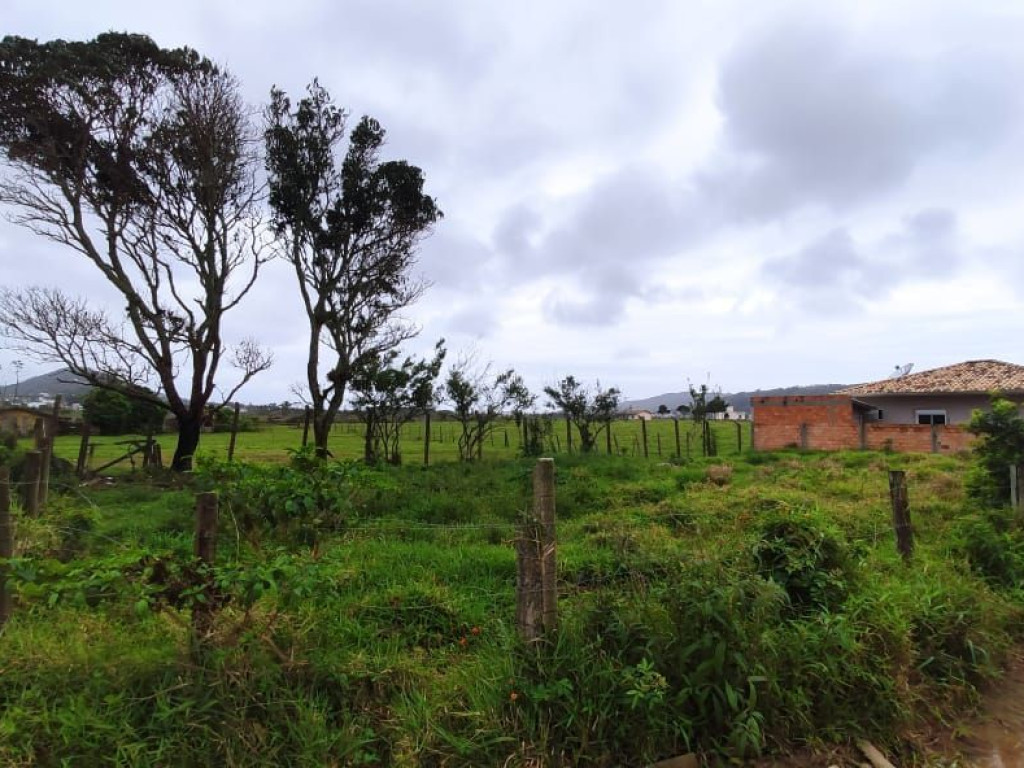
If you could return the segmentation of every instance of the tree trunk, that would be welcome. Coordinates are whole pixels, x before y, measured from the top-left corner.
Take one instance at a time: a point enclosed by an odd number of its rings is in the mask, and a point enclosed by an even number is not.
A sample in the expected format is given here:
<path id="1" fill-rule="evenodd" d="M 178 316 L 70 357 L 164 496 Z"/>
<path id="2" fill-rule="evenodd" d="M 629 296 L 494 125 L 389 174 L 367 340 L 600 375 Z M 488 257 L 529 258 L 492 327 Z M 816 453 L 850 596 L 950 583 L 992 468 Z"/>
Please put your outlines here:
<path id="1" fill-rule="evenodd" d="M 373 416 L 367 413 L 365 420 L 364 449 L 364 462 L 369 465 L 373 465 L 377 463 L 377 459 L 374 436 L 375 425 Z"/>
<path id="2" fill-rule="evenodd" d="M 178 439 L 171 467 L 172 471 L 183 472 L 191 471 L 192 467 L 193 457 L 199 445 L 202 423 L 202 417 L 191 414 L 175 414 L 178 422 Z"/>
<path id="3" fill-rule="evenodd" d="M 315 455 L 319 458 L 325 459 L 329 457 L 328 442 L 331 430 L 332 423 L 328 418 L 328 413 L 318 414 L 314 413 L 312 419 L 314 438 Z"/>

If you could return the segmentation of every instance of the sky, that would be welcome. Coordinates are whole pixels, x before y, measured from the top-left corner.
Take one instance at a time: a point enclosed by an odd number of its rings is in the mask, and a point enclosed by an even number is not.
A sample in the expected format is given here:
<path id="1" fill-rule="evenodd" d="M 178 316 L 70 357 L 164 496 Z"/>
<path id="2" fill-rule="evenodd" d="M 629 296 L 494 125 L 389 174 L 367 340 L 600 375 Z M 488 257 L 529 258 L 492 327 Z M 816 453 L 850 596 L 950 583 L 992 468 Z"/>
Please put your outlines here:
<path id="1" fill-rule="evenodd" d="M 463 352 L 521 372 L 535 391 L 569 374 L 642 399 L 707 381 L 727 392 L 802 384 L 862 382 L 885 378 L 900 364 L 923 370 L 974 358 L 1024 362 L 1024 8 L 1017 0 L 794 2 L 754 0 L 496 2 L 391 0 L 177 0 L 173 3 L 0 0 L 2 32 L 38 39 L 88 39 L 109 30 L 146 33 L 164 47 L 190 46 L 232 71 L 257 112 L 275 84 L 296 98 L 314 76 L 355 119 L 370 114 L 389 132 L 384 159 L 404 159 L 420 167 L 445 217 L 421 246 L 418 271 L 432 286 L 407 316 L 423 329 L 410 351 L 424 354 L 443 336 L 453 359 Z M 275 364 L 240 392 L 243 402 L 293 400 L 305 366 L 306 328 L 293 276 L 281 262 L 271 263 L 246 301 L 227 318 L 226 337 L 254 336 L 274 352 Z M 116 311 L 119 302 L 94 268 L 74 253 L 0 220 L 0 284 L 56 286 Z M 0 381 L 13 381 L 12 362 L 24 359 L 22 378 L 55 368 L 4 349 L 0 340 Z"/>

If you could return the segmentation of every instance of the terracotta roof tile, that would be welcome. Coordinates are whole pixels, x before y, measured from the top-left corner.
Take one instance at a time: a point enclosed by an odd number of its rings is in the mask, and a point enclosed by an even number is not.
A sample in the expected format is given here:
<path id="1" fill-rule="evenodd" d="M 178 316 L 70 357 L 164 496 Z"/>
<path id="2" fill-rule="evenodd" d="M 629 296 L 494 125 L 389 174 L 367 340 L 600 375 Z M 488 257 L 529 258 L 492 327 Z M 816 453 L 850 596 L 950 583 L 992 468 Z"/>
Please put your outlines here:
<path id="1" fill-rule="evenodd" d="M 861 395 L 947 393 L 1024 392 L 1024 366 L 993 360 L 974 360 L 885 380 L 857 385 L 839 390 L 836 394 Z"/>

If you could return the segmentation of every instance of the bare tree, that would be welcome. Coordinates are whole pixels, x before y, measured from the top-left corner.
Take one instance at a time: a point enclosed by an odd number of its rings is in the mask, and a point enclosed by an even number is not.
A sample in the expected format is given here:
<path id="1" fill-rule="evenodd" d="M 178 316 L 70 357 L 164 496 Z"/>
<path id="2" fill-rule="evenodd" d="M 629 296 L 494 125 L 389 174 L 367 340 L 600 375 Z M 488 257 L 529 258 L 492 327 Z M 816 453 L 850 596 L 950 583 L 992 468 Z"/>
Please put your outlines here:
<path id="1" fill-rule="evenodd" d="M 270 366 L 270 356 L 249 340 L 230 350 L 222 337 L 223 318 L 251 288 L 263 261 L 257 216 L 256 141 L 235 79 L 190 49 L 163 50 L 146 36 L 108 33 L 88 42 L 37 42 L 11 36 L 0 43 L 0 142 L 8 172 L 0 181 L 0 201 L 12 209 L 12 221 L 89 259 L 124 299 L 124 319 L 117 321 L 56 289 L 5 290 L 0 297 L 0 331 L 37 357 L 60 362 L 88 383 L 134 396 L 154 378 L 159 400 L 178 420 L 178 443 L 171 467 L 189 470 L 208 403 L 228 401 L 252 376 Z M 232 385 L 219 390 L 219 369 L 226 355 L 240 370 Z"/>
<path id="2" fill-rule="evenodd" d="M 426 285 L 412 275 L 418 244 L 442 215 L 432 198 L 423 193 L 422 170 L 403 161 L 380 162 L 379 155 L 386 134 L 377 121 L 364 116 L 350 133 L 347 152 L 338 168 L 338 154 L 345 137 L 347 114 L 333 104 L 327 91 L 314 81 L 295 108 L 281 90 L 272 91 L 265 137 L 271 203 L 280 253 L 292 263 L 309 323 L 306 385 L 312 412 L 315 445 L 319 455 L 326 456 L 329 432 L 345 397 L 347 387 L 363 367 L 372 367 L 419 331 L 401 318 L 401 312 L 419 298 Z"/>

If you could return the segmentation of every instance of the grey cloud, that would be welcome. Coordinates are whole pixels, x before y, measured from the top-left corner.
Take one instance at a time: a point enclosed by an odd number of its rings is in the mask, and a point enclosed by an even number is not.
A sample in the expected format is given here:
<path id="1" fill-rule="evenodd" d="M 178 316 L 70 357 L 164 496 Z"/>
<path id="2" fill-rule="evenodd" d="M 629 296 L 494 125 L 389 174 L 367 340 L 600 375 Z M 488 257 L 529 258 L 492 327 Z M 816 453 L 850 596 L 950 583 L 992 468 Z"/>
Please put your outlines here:
<path id="1" fill-rule="evenodd" d="M 424 241 L 419 255 L 419 270 L 437 289 L 469 292 L 477 290 L 482 286 L 487 271 L 492 265 L 494 252 L 477 238 L 442 220 L 437 231 Z"/>
<path id="2" fill-rule="evenodd" d="M 531 237 L 535 235 L 542 223 L 540 215 L 534 209 L 522 204 L 518 204 L 507 210 L 498 221 L 493 234 L 494 248 L 503 256 L 520 257 L 526 255 L 531 251 Z"/>
<path id="3" fill-rule="evenodd" d="M 498 323 L 491 308 L 482 306 L 470 306 L 459 311 L 451 316 L 445 326 L 446 332 L 460 333 L 478 339 L 486 338 L 497 329 Z"/>
<path id="4" fill-rule="evenodd" d="M 628 299 L 644 295 L 640 277 L 619 266 L 595 269 L 584 276 L 550 291 L 543 302 L 542 309 L 547 319 L 561 324 L 583 326 L 608 326 L 616 324 L 623 317 Z"/>
<path id="5" fill-rule="evenodd" d="M 957 227 L 955 213 L 943 208 L 928 208 L 906 216 L 897 230 L 868 245 L 857 242 L 845 227 L 835 228 L 791 254 L 767 260 L 762 266 L 762 277 L 779 287 L 784 298 L 809 313 L 834 315 L 854 311 L 870 298 L 886 296 L 908 281 L 918 278 L 931 279 L 951 272 L 960 261 L 957 248 Z"/>
<path id="6" fill-rule="evenodd" d="M 986 151 L 1017 115 L 1015 86 L 993 62 L 957 52 L 935 60 L 904 59 L 870 47 L 870 40 L 822 23 L 798 22 L 779 26 L 739 43 L 720 69 L 718 102 L 724 119 L 725 138 L 723 166 L 706 171 L 700 179 L 705 189 L 736 216 L 770 217 L 811 202 L 842 208 L 870 200 L 900 186 L 921 163 L 941 148 L 957 145 L 972 152 Z"/>

